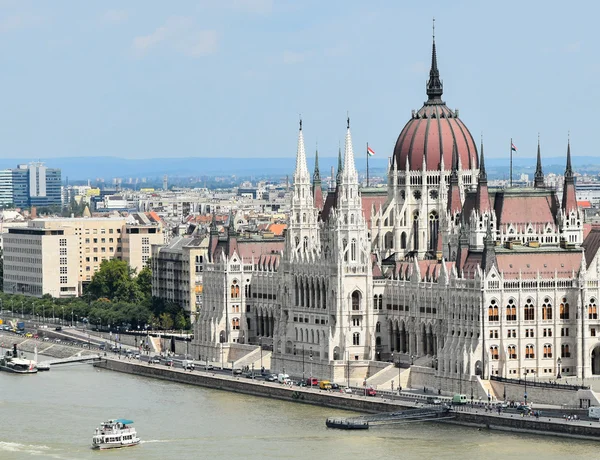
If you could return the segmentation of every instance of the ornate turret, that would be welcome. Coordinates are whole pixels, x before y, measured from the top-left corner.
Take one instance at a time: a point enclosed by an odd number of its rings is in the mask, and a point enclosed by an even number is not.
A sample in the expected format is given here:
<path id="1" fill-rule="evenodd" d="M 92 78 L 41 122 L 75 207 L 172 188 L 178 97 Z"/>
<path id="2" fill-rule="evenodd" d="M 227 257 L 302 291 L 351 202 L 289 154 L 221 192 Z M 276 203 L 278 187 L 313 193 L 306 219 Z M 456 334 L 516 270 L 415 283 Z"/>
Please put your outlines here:
<path id="1" fill-rule="evenodd" d="M 313 176 L 313 189 L 312 189 L 314 201 L 314 205 L 320 212 L 323 208 L 324 204 L 322 189 L 322 183 L 320 175 L 319 167 L 318 154 L 318 149 L 315 154 L 315 166 Z"/>
<path id="2" fill-rule="evenodd" d="M 443 92 L 443 85 L 440 79 L 439 71 L 437 65 L 437 60 L 435 38 L 435 24 L 434 22 L 431 66 L 430 70 L 429 79 L 427 83 L 427 89 L 428 101 L 425 103 L 443 103 L 441 99 Z"/>
<path id="3" fill-rule="evenodd" d="M 481 143 L 480 162 L 480 167 L 477 190 L 476 204 L 476 208 L 479 213 L 490 212 L 490 203 L 488 191 L 488 183 L 486 170 L 485 170 L 483 142 Z"/>
<path id="4" fill-rule="evenodd" d="M 448 197 L 447 210 L 450 214 L 453 219 L 456 214 L 461 212 L 462 208 L 461 200 L 460 196 L 458 172 L 459 167 L 458 164 L 458 156 L 457 152 L 456 143 L 453 144 L 452 159 L 452 168 L 450 178 Z"/>
<path id="5" fill-rule="evenodd" d="M 567 156 L 567 160 L 566 167 L 564 175 L 564 183 L 563 190 L 562 207 L 563 211 L 567 214 L 572 211 L 577 210 L 577 203 L 575 189 L 574 177 L 571 163 L 570 140 L 568 142 Z"/>
<path id="6" fill-rule="evenodd" d="M 544 179 L 544 175 L 542 169 L 541 157 L 540 140 L 538 134 L 537 160 L 536 169 L 534 183 L 534 188 L 542 188 L 545 186 Z"/>

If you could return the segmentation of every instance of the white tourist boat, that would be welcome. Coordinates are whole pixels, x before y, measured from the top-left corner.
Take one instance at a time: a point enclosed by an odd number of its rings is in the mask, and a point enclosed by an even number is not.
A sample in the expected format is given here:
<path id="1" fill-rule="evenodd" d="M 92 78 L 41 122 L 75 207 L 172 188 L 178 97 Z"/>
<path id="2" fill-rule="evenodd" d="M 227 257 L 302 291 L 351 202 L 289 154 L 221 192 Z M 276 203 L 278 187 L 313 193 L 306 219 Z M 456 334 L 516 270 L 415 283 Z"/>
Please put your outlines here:
<path id="1" fill-rule="evenodd" d="M 33 374 L 38 372 L 36 361 L 18 357 L 17 349 L 15 344 L 12 352 L 10 351 L 6 351 L 5 355 L 0 358 L 0 371 L 5 371 L 20 374 Z"/>
<path id="2" fill-rule="evenodd" d="M 96 430 L 92 440 L 92 448 L 104 450 L 105 449 L 118 448 L 134 446 L 140 443 L 140 440 L 137 436 L 135 428 L 131 426 L 133 421 L 125 419 L 116 419 L 103 422 Z"/>

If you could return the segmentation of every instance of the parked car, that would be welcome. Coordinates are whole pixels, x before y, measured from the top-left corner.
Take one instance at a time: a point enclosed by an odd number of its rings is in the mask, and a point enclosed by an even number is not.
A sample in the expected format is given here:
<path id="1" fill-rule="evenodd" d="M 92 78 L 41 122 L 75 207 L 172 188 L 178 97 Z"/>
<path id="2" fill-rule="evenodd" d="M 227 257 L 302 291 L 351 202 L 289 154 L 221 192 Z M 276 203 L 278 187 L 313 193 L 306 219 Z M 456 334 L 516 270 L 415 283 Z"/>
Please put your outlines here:
<path id="1" fill-rule="evenodd" d="M 211 364 L 207 364 L 205 368 L 207 370 L 214 370 L 214 366 Z"/>
<path id="2" fill-rule="evenodd" d="M 30 338 L 34 337 L 33 336 L 33 334 L 31 333 L 27 333 L 26 332 L 25 337 Z"/>
<path id="3" fill-rule="evenodd" d="M 62 327 L 61 326 L 57 326 L 56 328 L 55 326 L 55 331 L 62 331 Z"/>
<path id="4" fill-rule="evenodd" d="M 350 387 L 346 387 L 345 389 L 344 387 L 344 393 L 348 394 L 352 394 L 353 392 L 353 391 Z"/>
<path id="5" fill-rule="evenodd" d="M 165 365 L 169 367 L 173 367 L 174 363 L 172 359 L 168 359 L 165 361 Z"/>
<path id="6" fill-rule="evenodd" d="M 242 369 L 237 368 L 233 370 L 233 374 L 236 375 L 241 375 L 243 373 Z"/>
<path id="7" fill-rule="evenodd" d="M 161 361 L 159 357 L 152 357 L 149 362 L 155 364 L 160 364 Z"/>
<path id="8" fill-rule="evenodd" d="M 319 380 L 315 377 L 311 377 L 306 380 L 306 386 L 318 386 L 319 384 Z"/>
<path id="9" fill-rule="evenodd" d="M 265 380 L 270 382 L 274 382 L 278 380 L 278 376 L 275 374 L 271 374 L 265 378 Z"/>
<path id="10" fill-rule="evenodd" d="M 140 359 L 140 355 L 141 354 L 137 353 L 134 355 L 134 359 L 138 359 L 138 360 Z"/>
<path id="11" fill-rule="evenodd" d="M 339 390 L 340 389 L 340 385 L 336 383 L 331 383 L 331 389 L 335 390 Z"/>
<path id="12" fill-rule="evenodd" d="M 35 339 L 39 339 L 39 335 L 38 334 L 34 334 L 33 337 Z"/>
<path id="13" fill-rule="evenodd" d="M 531 410 L 530 406 L 522 404 L 518 405 L 517 408 L 516 408 L 518 412 L 528 412 Z"/>
<path id="14" fill-rule="evenodd" d="M 376 396 L 376 390 L 374 388 L 370 387 L 365 390 L 367 396 Z"/>
<path id="15" fill-rule="evenodd" d="M 322 380 L 319 384 L 319 388 L 327 390 L 332 388 L 331 385 L 330 381 L 326 380 Z"/>

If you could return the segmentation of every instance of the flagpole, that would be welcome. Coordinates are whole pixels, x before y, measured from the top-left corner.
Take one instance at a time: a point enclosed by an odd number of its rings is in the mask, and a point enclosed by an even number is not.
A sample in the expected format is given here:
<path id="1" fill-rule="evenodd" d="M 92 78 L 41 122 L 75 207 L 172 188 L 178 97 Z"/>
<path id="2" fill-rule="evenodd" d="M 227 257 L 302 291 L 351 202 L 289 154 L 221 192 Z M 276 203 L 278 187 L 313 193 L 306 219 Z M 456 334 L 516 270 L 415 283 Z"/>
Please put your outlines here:
<path id="1" fill-rule="evenodd" d="M 368 141 L 367 144 L 367 148 L 366 152 L 367 156 L 367 169 L 366 184 L 367 189 L 369 186 L 369 150 Z"/>
<path id="2" fill-rule="evenodd" d="M 513 147 L 512 149 L 513 144 L 512 139 L 511 137 L 510 144 L 510 186 L 512 189 L 513 183 L 513 165 L 512 155 Z"/>

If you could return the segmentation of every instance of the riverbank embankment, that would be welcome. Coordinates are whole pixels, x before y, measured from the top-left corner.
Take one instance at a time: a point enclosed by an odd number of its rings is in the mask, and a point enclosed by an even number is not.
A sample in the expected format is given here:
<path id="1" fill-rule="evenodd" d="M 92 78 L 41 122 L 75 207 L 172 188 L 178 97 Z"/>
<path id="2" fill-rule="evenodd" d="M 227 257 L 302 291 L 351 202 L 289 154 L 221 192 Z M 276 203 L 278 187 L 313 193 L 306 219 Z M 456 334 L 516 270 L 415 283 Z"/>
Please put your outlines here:
<path id="1" fill-rule="evenodd" d="M 366 413 L 375 413 L 392 412 L 404 409 L 417 407 L 420 403 L 416 401 L 395 400 L 300 387 L 292 387 L 264 381 L 248 379 L 244 377 L 229 376 L 202 370 L 192 372 L 134 361 L 109 358 L 93 365 L 99 368 L 158 379 L 257 396 Z M 567 422 L 559 416 L 528 417 L 515 413 L 497 413 L 469 407 L 462 407 L 451 410 L 452 418 L 440 422 L 487 429 L 531 434 L 557 436 L 600 441 L 600 422 L 584 420 Z"/>

